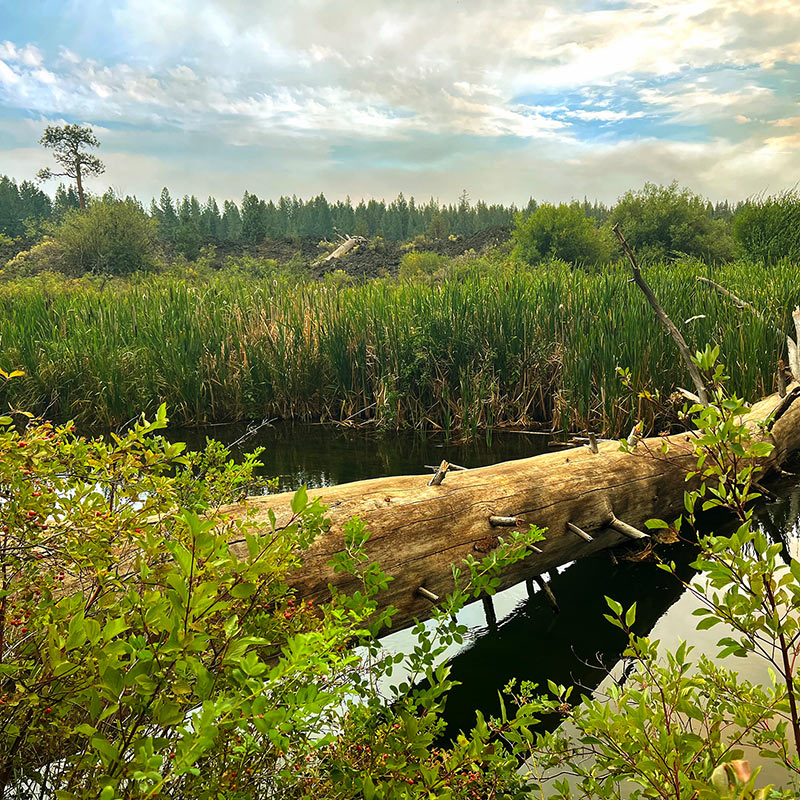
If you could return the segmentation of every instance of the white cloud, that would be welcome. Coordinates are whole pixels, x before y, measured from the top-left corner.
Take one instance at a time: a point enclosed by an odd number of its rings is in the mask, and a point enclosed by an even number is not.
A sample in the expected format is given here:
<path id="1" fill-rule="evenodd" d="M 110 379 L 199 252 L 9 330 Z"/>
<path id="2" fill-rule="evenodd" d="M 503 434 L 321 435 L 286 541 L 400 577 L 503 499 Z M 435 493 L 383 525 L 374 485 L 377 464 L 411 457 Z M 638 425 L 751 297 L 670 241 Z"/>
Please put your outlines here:
<path id="1" fill-rule="evenodd" d="M 20 76 L 10 67 L 4 61 L 0 60 L 0 83 L 11 84 L 19 82 Z"/>
<path id="2" fill-rule="evenodd" d="M 800 4 L 790 0 L 636 0 L 587 12 L 583 0 L 463 0 L 458 4 L 424 1 L 321 3 L 317 0 L 255 4 L 250 0 L 119 0 L 109 11 L 108 38 L 116 59 L 85 51 L 69 40 L 52 59 L 25 42 L 0 42 L 0 101 L 26 115 L 127 123 L 137 130 L 124 140 L 113 131 L 104 139 L 104 158 L 137 187 L 159 171 L 178 180 L 170 155 L 179 135 L 182 158 L 192 160 L 191 146 L 206 154 L 205 169 L 192 165 L 185 187 L 205 194 L 198 180 L 238 196 L 252 175 L 283 191 L 393 193 L 399 189 L 425 195 L 439 188 L 455 197 L 469 180 L 471 194 L 505 201 L 538 193 L 556 199 L 587 193 L 612 200 L 618 188 L 641 183 L 645 177 L 667 181 L 675 177 L 715 195 L 714 181 L 740 195 L 800 168 L 790 107 L 796 100 L 780 70 L 800 65 Z M 658 122 L 705 128 L 706 142 L 657 141 Z M 583 143 L 575 131 L 595 130 L 631 141 Z M 355 152 L 359 164 L 345 174 L 337 154 L 342 148 Z M 647 119 L 635 129 L 651 131 L 646 141 L 635 140 L 627 121 Z M 251 148 L 250 168 L 241 167 L 233 149 Z M 146 146 L 165 154 L 139 161 Z M 126 158 L 140 167 L 126 171 Z M 738 166 L 733 174 L 723 156 Z"/>
<path id="3" fill-rule="evenodd" d="M 0 42 L 0 58 L 7 61 L 18 62 L 27 67 L 40 67 L 43 61 L 41 51 L 36 47 L 29 44 L 23 47 L 20 47 L 9 41 Z"/>

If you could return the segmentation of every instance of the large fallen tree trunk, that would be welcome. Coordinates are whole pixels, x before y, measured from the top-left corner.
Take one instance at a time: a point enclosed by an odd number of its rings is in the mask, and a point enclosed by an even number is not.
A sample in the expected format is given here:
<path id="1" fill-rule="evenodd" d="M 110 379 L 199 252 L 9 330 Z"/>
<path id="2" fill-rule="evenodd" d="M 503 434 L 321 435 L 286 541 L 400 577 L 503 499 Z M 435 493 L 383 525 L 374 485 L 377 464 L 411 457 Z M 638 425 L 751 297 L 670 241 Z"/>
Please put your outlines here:
<path id="1" fill-rule="evenodd" d="M 301 569 L 290 579 L 300 597 L 322 601 L 329 597 L 329 583 L 343 590 L 355 588 L 352 577 L 333 572 L 330 562 L 333 554 L 343 549 L 343 524 L 352 517 L 360 516 L 371 533 L 366 553 L 394 578 L 381 596 L 381 603 L 398 608 L 392 627 L 401 628 L 430 615 L 433 602 L 453 589 L 451 567 L 471 554 L 478 559 L 498 545 L 498 538 L 513 525 L 525 530 L 530 523 L 546 529 L 546 540 L 538 545 L 540 551 L 503 570 L 501 588 L 505 588 L 569 562 L 636 537 L 650 517 L 673 518 L 682 512 L 686 473 L 695 466 L 691 433 L 667 436 L 670 446 L 667 456 L 661 456 L 662 437 L 641 440 L 630 454 L 621 451 L 618 442 L 605 442 L 465 471 L 447 472 L 442 482 L 430 486 L 430 475 L 377 478 L 312 491 L 329 507 L 330 528 L 311 545 Z M 746 420 L 756 432 L 760 423 L 775 414 L 776 420 L 769 436 L 775 447 L 768 466 L 777 466 L 800 447 L 800 402 L 793 402 L 800 394 L 798 386 L 784 399 L 774 394 L 753 406 Z M 290 516 L 290 493 L 249 498 L 245 503 L 227 509 L 236 514 L 254 513 L 256 519 L 265 519 L 272 509 L 279 525 Z"/>

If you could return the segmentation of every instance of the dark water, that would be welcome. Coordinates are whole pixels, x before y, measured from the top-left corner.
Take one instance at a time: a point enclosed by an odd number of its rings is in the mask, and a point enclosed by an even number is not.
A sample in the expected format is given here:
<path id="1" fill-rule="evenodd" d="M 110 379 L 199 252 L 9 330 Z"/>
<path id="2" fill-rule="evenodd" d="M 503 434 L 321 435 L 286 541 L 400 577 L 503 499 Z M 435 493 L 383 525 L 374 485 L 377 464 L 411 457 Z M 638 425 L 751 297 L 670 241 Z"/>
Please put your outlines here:
<path id="1" fill-rule="evenodd" d="M 477 467 L 508 460 L 528 457 L 549 450 L 547 436 L 527 433 L 495 432 L 481 436 L 467 444 L 447 442 L 443 436 L 421 437 L 412 433 L 396 433 L 381 435 L 363 430 L 322 425 L 277 425 L 260 430 L 232 449 L 235 455 L 262 445 L 266 450 L 259 459 L 265 464 L 262 472 L 265 476 L 278 477 L 281 491 L 294 490 L 305 484 L 311 489 L 369 478 L 408 474 L 421 474 L 427 472 L 426 465 L 437 465 L 443 460 L 466 467 Z M 237 442 L 248 430 L 241 426 L 218 426 L 207 429 L 176 429 L 170 432 L 173 439 L 184 441 L 192 448 L 201 448 L 207 436 L 225 443 Z"/>
<path id="2" fill-rule="evenodd" d="M 621 633 L 602 618 L 607 609 L 604 596 L 612 597 L 626 607 L 637 601 L 637 633 L 660 639 L 665 647 L 674 647 L 684 638 L 699 652 L 714 653 L 720 630 L 696 632 L 692 612 L 698 606 L 694 596 L 652 562 L 612 561 L 608 553 L 601 553 L 552 572 L 550 584 L 561 610 L 556 615 L 540 591 L 529 597 L 522 583 L 494 597 L 498 626 L 489 629 L 479 602 L 466 607 L 458 617 L 470 628 L 465 644 L 448 653 L 453 679 L 462 682 L 450 694 L 446 714 L 449 736 L 474 725 L 476 708 L 489 715 L 499 711 L 498 691 L 512 678 L 546 684 L 547 679 L 576 687 L 577 694 L 590 693 L 610 680 L 608 672 L 621 669 L 619 662 L 625 642 Z M 265 429 L 247 441 L 245 450 L 263 444 L 264 475 L 279 477 L 281 489 L 292 490 L 303 484 L 315 487 L 380 476 L 425 473 L 425 465 L 437 464 L 444 459 L 470 468 L 537 454 L 549 449 L 546 437 L 505 432 L 457 446 L 436 437 L 425 439 L 404 435 L 380 437 L 360 431 L 319 426 L 281 426 Z M 770 484 L 778 498 L 760 507 L 757 520 L 768 536 L 784 544 L 785 554 L 800 557 L 800 476 Z M 675 562 L 679 577 L 692 580 L 693 548 L 685 543 L 666 547 L 661 555 Z M 243 428 L 215 428 L 207 432 L 175 431 L 175 437 L 201 446 L 206 434 L 229 443 L 241 436 Z M 766 667 L 756 660 L 737 660 L 735 666 L 744 678 L 767 681 Z M 385 645 L 399 651 L 414 644 L 409 630 L 387 636 Z M 727 524 L 719 518 L 713 522 L 715 531 L 724 532 Z"/>

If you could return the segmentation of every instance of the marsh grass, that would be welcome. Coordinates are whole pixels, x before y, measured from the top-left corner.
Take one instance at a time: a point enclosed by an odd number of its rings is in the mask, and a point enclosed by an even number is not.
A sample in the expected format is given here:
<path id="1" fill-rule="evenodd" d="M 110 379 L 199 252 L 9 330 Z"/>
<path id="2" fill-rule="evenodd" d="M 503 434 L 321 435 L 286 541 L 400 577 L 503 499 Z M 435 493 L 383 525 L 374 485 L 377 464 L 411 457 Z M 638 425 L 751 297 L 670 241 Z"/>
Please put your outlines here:
<path id="1" fill-rule="evenodd" d="M 568 430 L 591 429 L 618 436 L 640 417 L 662 426 L 668 419 L 652 420 L 647 404 L 631 401 L 615 373 L 618 366 L 630 367 L 635 389 L 668 396 L 676 385 L 689 385 L 682 363 L 622 264 L 586 273 L 558 263 L 527 271 L 477 258 L 453 267 L 450 277 L 435 283 L 381 280 L 351 286 L 335 282 L 303 283 L 220 272 L 204 279 L 162 274 L 113 282 L 65 281 L 43 276 L 0 286 L 0 366 L 25 370 L 25 377 L 10 384 L 6 399 L 14 406 L 101 426 L 115 426 L 166 401 L 174 424 L 203 424 L 269 416 L 302 420 L 368 420 L 381 427 L 441 428 L 466 434 L 497 425 L 541 425 Z M 739 311 L 694 280 L 708 268 L 689 261 L 647 269 L 647 279 L 694 349 L 712 341 L 721 345 L 735 391 L 752 400 L 772 390 L 780 344 L 771 328 L 746 312 Z M 783 261 L 768 268 L 738 262 L 715 270 L 713 276 L 788 330 L 793 307 L 800 302 L 796 267 Z"/>

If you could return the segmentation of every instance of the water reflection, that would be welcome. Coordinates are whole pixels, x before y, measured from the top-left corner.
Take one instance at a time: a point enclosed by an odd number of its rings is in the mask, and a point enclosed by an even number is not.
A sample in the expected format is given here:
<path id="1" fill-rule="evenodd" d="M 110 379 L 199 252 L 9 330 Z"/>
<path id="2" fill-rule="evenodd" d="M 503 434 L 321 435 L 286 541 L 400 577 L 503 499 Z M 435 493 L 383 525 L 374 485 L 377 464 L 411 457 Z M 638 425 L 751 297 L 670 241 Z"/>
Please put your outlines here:
<path id="1" fill-rule="evenodd" d="M 513 677 L 545 685 L 548 678 L 560 684 L 575 686 L 577 695 L 606 690 L 610 681 L 619 678 L 622 666 L 619 661 L 626 642 L 623 634 L 602 618 L 607 611 L 604 595 L 614 598 L 625 607 L 637 601 L 636 633 L 659 640 L 664 651 L 676 648 L 683 639 L 694 647 L 695 660 L 701 654 L 716 655 L 716 642 L 726 634 L 721 627 L 697 632 L 693 612 L 700 604 L 692 592 L 685 590 L 678 579 L 659 569 L 653 561 L 613 563 L 601 554 L 578 562 L 552 578 L 551 585 L 562 611 L 555 615 L 540 593 L 532 598 L 521 597 L 494 631 L 485 626 L 472 631 L 472 641 L 451 659 L 452 678 L 462 683 L 451 692 L 446 711 L 448 737 L 473 726 L 475 708 L 492 715 L 499 710 L 498 692 Z M 759 507 L 754 518 L 762 531 L 775 541 L 784 543 L 784 552 L 797 559 L 800 554 L 800 477 L 791 477 L 770 485 L 777 498 Z M 693 584 L 699 580 L 690 565 L 696 553 L 694 546 L 683 543 L 664 548 L 661 556 L 675 562 L 677 578 Z M 724 664 L 752 682 L 769 683 L 768 663 L 754 656 L 725 659 Z M 736 526 L 718 516 L 708 522 L 708 529 L 727 535 Z"/>
<path id="2" fill-rule="evenodd" d="M 266 447 L 260 459 L 264 464 L 263 475 L 270 477 L 278 477 L 280 491 L 292 491 L 305 484 L 311 489 L 369 478 L 408 474 L 426 473 L 425 465 L 438 465 L 443 459 L 468 467 L 478 467 L 507 460 L 524 458 L 549 450 L 548 437 L 529 433 L 495 432 L 490 436 L 483 435 L 467 444 L 448 443 L 442 435 L 434 435 L 423 438 L 412 433 L 396 433 L 379 435 L 372 431 L 317 425 L 277 425 L 262 429 L 235 450 L 235 455 L 259 446 Z M 172 439 L 186 442 L 193 449 L 201 448 L 207 435 L 225 443 L 237 441 L 247 429 L 241 426 L 217 426 L 210 429 L 175 429 L 169 432 Z"/>
<path id="3" fill-rule="evenodd" d="M 604 620 L 606 594 L 627 607 L 636 600 L 638 612 L 637 633 L 661 640 L 663 648 L 673 649 L 685 638 L 700 653 L 714 654 L 721 629 L 697 632 L 692 611 L 698 606 L 694 595 L 652 561 L 614 563 L 603 553 L 552 573 L 551 587 L 562 610 L 555 615 L 540 591 L 530 598 L 522 584 L 495 597 L 498 627 L 488 630 L 479 602 L 466 607 L 458 617 L 470 630 L 464 645 L 452 648 L 445 656 L 451 660 L 452 678 L 462 683 L 450 693 L 446 713 L 448 737 L 474 724 L 476 708 L 490 715 L 499 710 L 498 693 L 511 677 L 543 684 L 548 680 L 575 686 L 578 694 L 604 690 L 613 673 L 618 675 L 625 637 Z M 292 490 L 305 483 L 312 488 L 368 478 L 425 472 L 425 464 L 438 464 L 443 458 L 470 468 L 533 455 L 549 449 L 546 437 L 501 432 L 463 445 L 448 444 L 442 437 L 421 438 L 403 434 L 380 437 L 365 432 L 319 426 L 283 426 L 263 430 L 240 450 L 265 445 L 263 474 L 278 477 L 281 489 Z M 756 520 L 769 539 L 782 543 L 785 557 L 800 558 L 800 476 L 791 476 L 769 484 L 777 498 L 759 507 Z M 692 582 L 693 546 L 679 543 L 662 552 L 675 563 L 679 578 Z M 766 664 L 756 658 L 728 660 L 726 664 L 751 681 L 768 681 Z M 385 646 L 400 651 L 414 644 L 410 632 L 404 631 L 385 637 Z M 193 447 L 202 446 L 207 431 L 174 431 L 174 438 L 185 440 Z M 215 428 L 208 434 L 228 443 L 242 435 L 242 427 Z M 719 516 L 708 521 L 709 529 L 723 533 L 731 530 L 731 524 Z"/>

